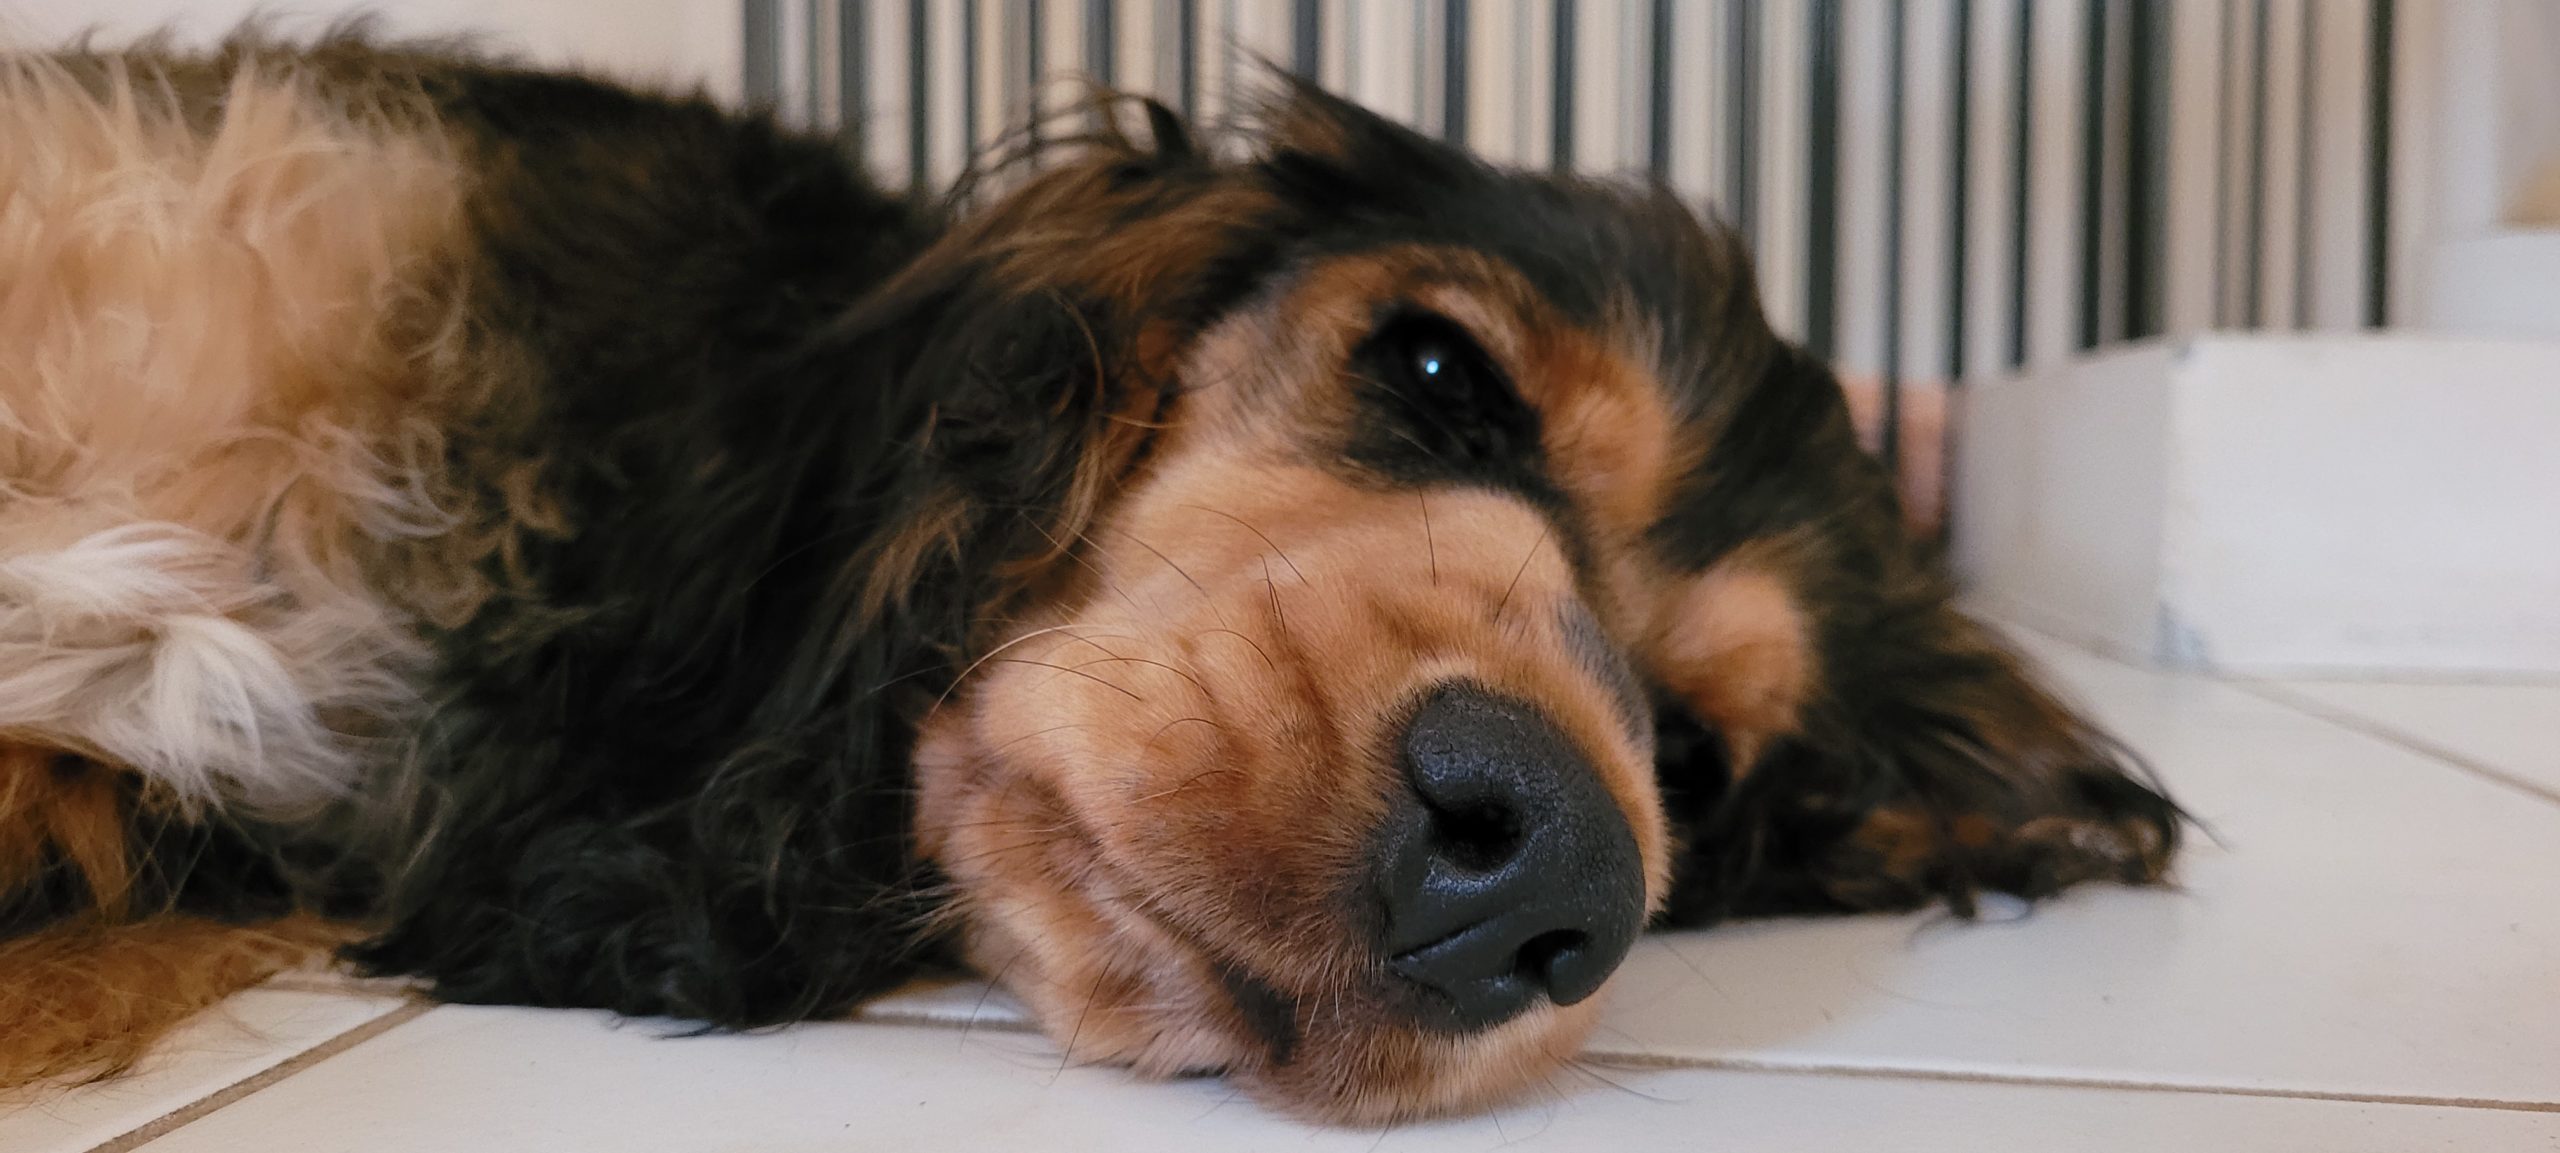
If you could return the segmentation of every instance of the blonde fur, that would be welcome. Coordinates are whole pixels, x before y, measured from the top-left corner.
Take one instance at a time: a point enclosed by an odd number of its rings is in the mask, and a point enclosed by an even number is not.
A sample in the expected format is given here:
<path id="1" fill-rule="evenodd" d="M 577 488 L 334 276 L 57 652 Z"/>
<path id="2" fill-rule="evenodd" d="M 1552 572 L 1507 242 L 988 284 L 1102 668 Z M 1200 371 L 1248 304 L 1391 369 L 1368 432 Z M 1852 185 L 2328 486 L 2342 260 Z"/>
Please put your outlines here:
<path id="1" fill-rule="evenodd" d="M 230 925 L 194 917 L 168 916 L 119 927 L 79 921 L 0 943 L 0 1021 L 8 1022 L 7 1044 L 0 1045 L 0 1088 L 114 1076 L 136 1064 L 162 1036 L 194 1014 L 277 973 L 315 963 L 350 935 L 342 928 L 308 918 L 289 918 L 254 926 Z"/>
<path id="2" fill-rule="evenodd" d="M 0 61 L 0 736 L 137 770 L 169 801 L 305 810 L 343 791 L 358 770 L 348 731 L 406 707 L 408 677 L 424 657 L 404 609 L 373 589 L 365 574 L 384 546 L 446 531 L 455 519 L 431 497 L 438 446 L 425 410 L 426 366 L 451 357 L 461 316 L 451 258 L 464 194 L 458 166 L 431 120 L 401 93 L 330 91 L 283 56 L 243 50 L 228 69 L 159 63 L 146 56 Z"/>

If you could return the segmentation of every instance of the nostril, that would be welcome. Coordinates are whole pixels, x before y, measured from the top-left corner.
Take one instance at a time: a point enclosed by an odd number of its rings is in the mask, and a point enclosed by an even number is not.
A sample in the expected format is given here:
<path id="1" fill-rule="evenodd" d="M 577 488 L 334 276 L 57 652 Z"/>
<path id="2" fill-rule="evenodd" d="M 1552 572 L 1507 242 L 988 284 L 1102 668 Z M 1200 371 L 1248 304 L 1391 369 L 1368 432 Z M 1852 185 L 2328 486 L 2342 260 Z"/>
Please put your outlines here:
<path id="1" fill-rule="evenodd" d="M 1480 801 L 1453 808 L 1430 807 L 1431 823 L 1430 836 L 1433 854 L 1463 873 L 1482 874 L 1498 870 L 1516 857 L 1524 834 L 1523 821 L 1514 808 L 1492 801 Z"/>
<path id="2" fill-rule="evenodd" d="M 1522 946 L 1518 956 L 1516 972 L 1543 988 L 1550 983 L 1550 975 L 1560 967 L 1571 964 L 1590 943 L 1589 934 L 1578 930 L 1554 930 L 1535 936 Z"/>

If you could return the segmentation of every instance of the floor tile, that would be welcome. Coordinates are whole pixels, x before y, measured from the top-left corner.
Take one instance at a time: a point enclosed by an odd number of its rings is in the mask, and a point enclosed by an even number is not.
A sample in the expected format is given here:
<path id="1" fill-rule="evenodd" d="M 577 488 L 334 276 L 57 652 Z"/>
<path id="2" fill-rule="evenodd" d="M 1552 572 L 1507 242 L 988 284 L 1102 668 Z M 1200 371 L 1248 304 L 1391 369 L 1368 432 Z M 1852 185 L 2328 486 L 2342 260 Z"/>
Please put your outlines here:
<path id="1" fill-rule="evenodd" d="M 257 988 L 238 995 L 176 1030 L 135 1073 L 107 1082 L 76 1087 L 28 1089 L 0 1095 L 0 1150 L 9 1153 L 77 1153 L 118 1137 L 266 1071 L 400 1007 L 400 999 Z"/>
<path id="2" fill-rule="evenodd" d="M 2003 922 L 1963 924 L 1928 916 L 1744 924 L 1650 940 L 1619 976 L 1597 1050 L 1802 1067 L 1854 1067 L 2454 1099 L 2560 1102 L 2560 809 L 2401 748 L 2213 682 L 2160 676 L 2038 641 L 2029 645 L 2106 724 L 2143 753 L 2212 834 L 2194 838 L 2178 890 L 2085 889 Z"/>
<path id="3" fill-rule="evenodd" d="M 2278 681 L 2252 684 L 2269 695 L 2356 723 L 2369 724 L 2428 751 L 2438 751 L 2523 783 L 2560 802 L 2560 682 L 2463 683 L 2418 683 Z"/>
<path id="4" fill-rule="evenodd" d="M 1629 961 L 1592 1050 L 1599 1055 L 1754 1062 L 1805 1068 L 1883 1069 L 2462 1099 L 2560 1100 L 2560 948 L 2560 821 L 2479 778 L 2229 686 L 2137 670 L 2029 635 L 2020 641 L 2112 726 L 2135 743 L 2212 830 L 2192 838 L 2178 891 L 2087 890 L 2027 912 L 2011 909 L 1969 926 L 1936 916 L 1768 922 L 1648 938 Z M 872 1019 L 1018 1026 L 1025 1018 L 1012 998 L 973 982 L 923 986 L 873 1006 Z M 2484 711 L 2525 725 L 2543 714 Z"/>
<path id="5" fill-rule="evenodd" d="M 1416 1152 L 1537 1148 L 1782 1149 L 1804 1153 L 2180 1150 L 2184 1153 L 2560 1151 L 2560 1114 L 2093 1089 L 1723 1071 L 1607 1069 L 1561 1079 L 1559 1093 L 1502 1114 L 1384 1132 L 1314 1129 L 1255 1108 L 1213 1079 L 1147 1085 L 1113 1069 L 1059 1069 L 1052 1048 L 1036 1036 L 883 1025 L 821 1025 L 761 1036 L 664 1039 L 661 1027 L 564 1012 L 446 1007 L 410 1022 L 147 1145 L 148 1153 L 423 1153 L 470 1149 L 476 1153 L 979 1149 Z"/>
<path id="6" fill-rule="evenodd" d="M 150 1150 L 579 1150 L 877 1148 L 1481 1149 L 1693 1138 L 1692 1147 L 1823 1149 L 2560 1150 L 2560 930 L 2560 809 L 2398 743 L 2303 712 L 2260 687 L 2160 676 L 2028 637 L 2024 643 L 2104 722 L 2142 751 L 2213 834 L 2196 840 L 2176 891 L 2091 890 L 1971 925 L 1925 916 L 1747 924 L 1648 939 L 1619 979 L 1588 1070 L 1559 1074 L 1559 1093 L 1499 1115 L 1375 1134 L 1309 1129 L 1243 1102 L 1221 1081 L 1144 1085 L 1113 1069 L 1067 1069 L 1004 994 L 967 982 L 924 984 L 871 1007 L 863 1023 L 810 1026 L 762 1036 L 667 1039 L 678 1027 L 571 1013 L 441 1007 L 166 1133 Z M 241 999 L 283 1055 L 233 1055 L 234 1072 L 205 1070 L 222 1046 L 192 1039 L 169 1058 L 194 1079 L 175 1088 L 160 1071 L 0 1120 L 0 1151 L 82 1149 L 265 1068 L 371 1014 L 285 1036 L 274 1011 L 360 1001 L 300 986 Z M 2533 745 L 2463 747 L 2482 761 Z M 2421 719 L 2468 716 L 2438 702 Z"/>

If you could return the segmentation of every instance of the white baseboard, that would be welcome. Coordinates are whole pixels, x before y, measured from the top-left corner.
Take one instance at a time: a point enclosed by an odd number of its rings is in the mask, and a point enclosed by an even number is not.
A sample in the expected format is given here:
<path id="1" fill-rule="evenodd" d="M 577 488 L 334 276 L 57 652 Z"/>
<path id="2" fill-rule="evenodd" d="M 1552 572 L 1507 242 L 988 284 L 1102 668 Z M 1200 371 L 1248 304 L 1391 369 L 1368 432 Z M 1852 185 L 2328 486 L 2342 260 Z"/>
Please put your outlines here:
<path id="1" fill-rule="evenodd" d="M 2219 336 L 2130 347 L 2038 373 L 1968 386 L 1959 398 L 1953 521 L 1955 560 L 1974 597 L 1993 611 L 2157 664 L 2249 674 L 2560 675 L 2560 344 L 2397 335 Z"/>

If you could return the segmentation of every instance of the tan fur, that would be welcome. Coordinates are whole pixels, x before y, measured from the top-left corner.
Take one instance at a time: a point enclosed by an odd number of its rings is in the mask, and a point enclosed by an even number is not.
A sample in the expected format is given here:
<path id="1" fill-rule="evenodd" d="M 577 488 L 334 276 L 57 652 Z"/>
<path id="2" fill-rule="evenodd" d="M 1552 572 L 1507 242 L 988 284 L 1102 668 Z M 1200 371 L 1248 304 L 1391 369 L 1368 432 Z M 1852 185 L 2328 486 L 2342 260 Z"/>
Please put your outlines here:
<path id="1" fill-rule="evenodd" d="M 1818 682 L 1819 669 L 1811 624 L 1786 578 L 1762 550 L 1745 550 L 1675 588 L 1663 601 L 1651 641 L 1640 650 L 1653 676 L 1723 734 L 1735 775 L 1747 773 L 1772 740 L 1795 731 L 1806 700 Z"/>
<path id="2" fill-rule="evenodd" d="M 2168 873 L 2171 847 L 2157 826 L 2141 820 L 2052 815 L 2016 822 L 1984 813 L 1944 814 L 1917 807 L 1875 809 L 1862 820 L 1836 859 L 1846 865 L 1821 875 L 1824 888 L 1834 898 L 1855 908 L 1906 907 L 1930 900 L 1932 884 L 1949 871 L 1966 868 L 1971 861 L 2033 860 L 2040 871 L 2034 882 L 2051 890 L 2100 879 L 2136 885 L 2158 881 Z"/>
<path id="3" fill-rule="evenodd" d="M 34 886 L 51 867 L 76 869 L 93 907 L 110 918 L 126 912 L 134 874 L 127 839 L 127 812 L 108 771 L 54 751 L 13 744 L 0 744 L 0 899 Z"/>
<path id="4" fill-rule="evenodd" d="M 1338 1120 L 1380 1121 L 1469 1107 L 1514 1091 L 1575 1048 L 1597 1008 L 1545 1008 L 1486 1034 L 1458 1040 L 1414 1031 L 1358 990 L 1370 953 L 1335 901 L 1365 870 L 1398 777 L 1390 745 L 1403 711 L 1429 687 L 1462 678 L 1533 701 L 1585 751 L 1634 828 L 1654 902 L 1668 892 L 1669 845 L 1650 758 L 1564 637 L 1558 609 L 1583 592 L 1553 530 L 1525 503 L 1468 486 L 1419 491 L 1364 487 L 1305 463 L 1300 439 L 1355 416 L 1338 370 L 1385 298 L 1417 298 L 1467 323 L 1534 402 L 1571 413 L 1596 391 L 1592 412 L 1631 411 L 1651 382 L 1559 334 L 1504 274 L 1472 255 L 1399 250 L 1318 264 L 1271 305 L 1235 316 L 1203 338 L 1182 373 L 1192 383 L 1158 444 L 1156 464 L 1092 532 L 1082 601 L 1018 628 L 928 723 L 917 760 L 922 844 L 965 895 L 970 960 L 1017 992 L 1075 1058 L 1122 1062 L 1159 1075 L 1218 1067 L 1265 1088 L 1279 1105 Z M 1565 420 L 1558 447 L 1586 463 L 1572 476 L 1637 520 L 1658 479 L 1599 460 L 1608 439 L 1582 419 Z M 1239 1020 L 1221 977 L 1246 972 L 1296 1004 L 1294 1057 L 1276 1063 Z"/>
<path id="5" fill-rule="evenodd" d="M 420 421 L 424 365 L 454 336 L 448 250 L 458 229 L 461 183 L 443 141 L 397 93 L 322 92 L 295 65 L 249 53 L 227 77 L 195 66 L 174 74 L 148 58 L 0 63 L 0 732 L 132 768 L 177 800 L 305 809 L 346 787 L 354 770 L 340 718 L 398 711 L 419 652 L 402 614 L 367 586 L 366 562 L 381 542 L 432 536 L 453 523 L 430 495 L 437 439 Z"/>
<path id="6" fill-rule="evenodd" d="M 0 1087 L 17 1087 L 56 1079 L 97 1079 L 132 1067 L 164 1033 L 203 1009 L 278 972 L 313 963 L 348 936 L 343 929 L 304 917 L 255 926 L 234 926 L 193 917 L 167 916 L 114 927 L 80 920 L 0 943 L 0 1022 L 7 1022 L 6 1043 L 0 1043 Z"/>

